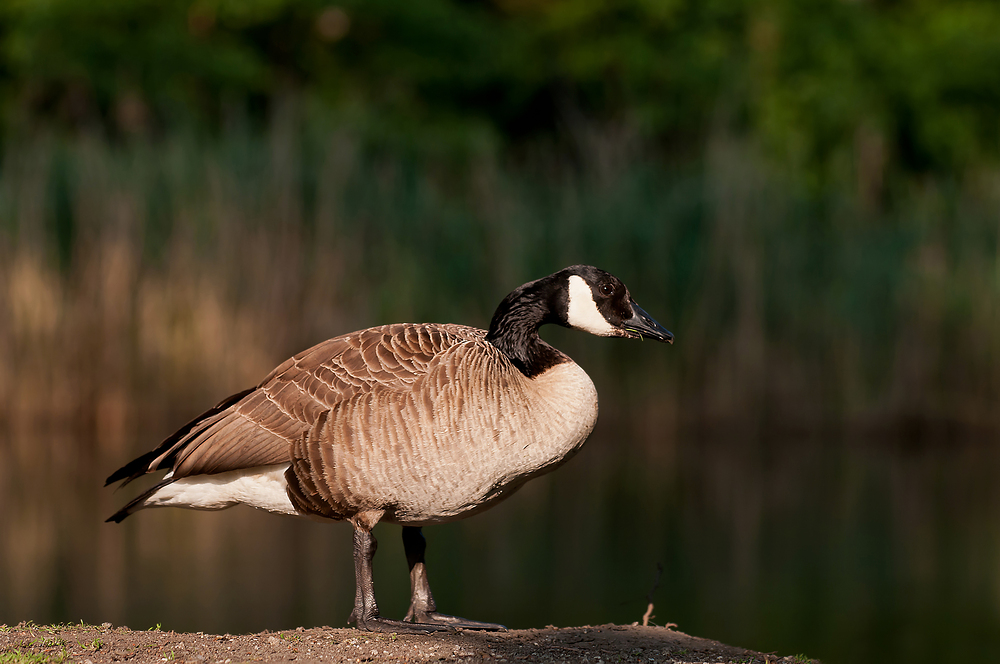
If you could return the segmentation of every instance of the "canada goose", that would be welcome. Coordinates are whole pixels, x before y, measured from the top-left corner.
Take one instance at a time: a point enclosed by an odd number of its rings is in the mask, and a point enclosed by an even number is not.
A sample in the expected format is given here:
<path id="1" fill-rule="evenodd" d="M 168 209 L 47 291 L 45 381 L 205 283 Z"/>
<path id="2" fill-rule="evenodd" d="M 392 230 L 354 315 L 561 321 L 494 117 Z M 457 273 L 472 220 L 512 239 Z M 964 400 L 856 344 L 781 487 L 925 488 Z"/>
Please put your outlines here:
<path id="1" fill-rule="evenodd" d="M 157 447 L 114 472 L 106 482 L 129 481 L 156 470 L 169 470 L 160 482 L 107 519 L 117 523 L 141 508 L 171 506 L 213 510 L 244 504 L 282 514 L 352 522 L 357 595 L 350 620 L 361 630 L 410 632 L 454 628 L 503 630 L 503 626 L 438 614 L 428 584 L 421 527 L 466 517 L 497 503 L 532 478 L 555 469 L 579 449 L 595 425 L 598 412 L 597 393 L 588 375 L 570 358 L 539 338 L 538 327 L 550 322 L 600 335 L 672 342 L 674 336 L 636 305 L 622 281 L 592 266 L 576 265 L 518 287 L 501 301 L 488 331 L 454 324 L 394 324 L 362 330 L 327 340 L 285 361 L 256 387 L 235 394 L 181 428 Z M 380 520 L 401 524 L 411 579 L 411 604 L 404 623 L 380 617 L 373 590 L 372 561 L 377 546 L 371 530 Z"/>

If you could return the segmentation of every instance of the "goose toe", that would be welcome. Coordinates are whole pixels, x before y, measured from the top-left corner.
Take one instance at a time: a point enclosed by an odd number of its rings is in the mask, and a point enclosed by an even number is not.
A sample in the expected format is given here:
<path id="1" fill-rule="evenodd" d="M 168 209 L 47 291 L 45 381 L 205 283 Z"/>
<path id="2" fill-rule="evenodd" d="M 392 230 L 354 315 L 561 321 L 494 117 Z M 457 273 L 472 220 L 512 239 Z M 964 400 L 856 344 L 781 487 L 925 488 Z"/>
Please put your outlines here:
<path id="1" fill-rule="evenodd" d="M 411 608 L 410 612 L 406 615 L 406 620 L 412 620 L 414 625 L 440 625 L 452 629 L 460 629 L 484 631 L 508 631 L 503 624 L 476 621 L 440 613 L 435 611 L 427 612 L 415 611 Z"/>

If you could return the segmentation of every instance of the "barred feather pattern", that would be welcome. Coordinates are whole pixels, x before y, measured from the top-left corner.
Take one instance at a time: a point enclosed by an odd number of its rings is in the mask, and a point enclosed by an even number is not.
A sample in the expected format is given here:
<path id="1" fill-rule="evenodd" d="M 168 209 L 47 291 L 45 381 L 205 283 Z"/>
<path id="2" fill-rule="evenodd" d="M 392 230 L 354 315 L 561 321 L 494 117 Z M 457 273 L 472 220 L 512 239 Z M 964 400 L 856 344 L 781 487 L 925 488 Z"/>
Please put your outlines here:
<path id="1" fill-rule="evenodd" d="M 572 361 L 560 363 L 533 379 L 525 378 L 502 354 L 485 341 L 477 340 L 449 347 L 408 390 L 374 389 L 336 404 L 309 433 L 293 444 L 293 462 L 287 474 L 292 498 L 299 510 L 330 518 L 350 518 L 359 511 L 384 510 L 382 520 L 410 525 L 424 525 L 456 519 L 486 508 L 510 494 L 528 480 L 559 465 L 581 446 L 597 421 L 597 396 L 589 377 Z"/>
<path id="2" fill-rule="evenodd" d="M 287 463 L 288 496 L 297 511 L 316 517 L 348 519 L 364 511 L 384 510 L 384 520 L 413 525 L 442 522 L 472 514 L 509 495 L 530 478 L 553 469 L 581 446 L 597 419 L 597 393 L 587 374 L 567 356 L 553 350 L 561 360 L 534 378 L 528 378 L 485 338 L 486 331 L 466 326 L 434 324 L 396 324 L 363 330 L 325 341 L 283 362 L 256 388 L 224 409 L 214 409 L 192 424 L 178 440 L 167 439 L 137 474 L 170 467 L 173 479 Z"/>

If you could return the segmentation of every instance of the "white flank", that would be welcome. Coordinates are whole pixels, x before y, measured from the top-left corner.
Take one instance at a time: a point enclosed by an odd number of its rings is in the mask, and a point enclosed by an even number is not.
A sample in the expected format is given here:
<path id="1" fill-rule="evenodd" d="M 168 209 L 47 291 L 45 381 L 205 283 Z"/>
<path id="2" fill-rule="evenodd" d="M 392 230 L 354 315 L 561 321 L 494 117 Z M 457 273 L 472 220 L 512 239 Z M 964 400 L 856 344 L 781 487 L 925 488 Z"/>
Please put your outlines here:
<path id="1" fill-rule="evenodd" d="M 586 331 L 599 336 L 611 336 L 615 335 L 615 330 L 599 311 L 594 301 L 591 288 L 579 275 L 570 275 L 569 280 L 569 292 L 567 314 L 567 321 L 570 327 Z"/>
<path id="2" fill-rule="evenodd" d="M 242 504 L 280 514 L 299 515 L 287 495 L 284 473 L 289 464 L 273 465 L 215 474 L 186 477 L 165 486 L 147 499 L 144 506 L 151 507 L 172 506 L 208 510 L 218 510 Z"/>

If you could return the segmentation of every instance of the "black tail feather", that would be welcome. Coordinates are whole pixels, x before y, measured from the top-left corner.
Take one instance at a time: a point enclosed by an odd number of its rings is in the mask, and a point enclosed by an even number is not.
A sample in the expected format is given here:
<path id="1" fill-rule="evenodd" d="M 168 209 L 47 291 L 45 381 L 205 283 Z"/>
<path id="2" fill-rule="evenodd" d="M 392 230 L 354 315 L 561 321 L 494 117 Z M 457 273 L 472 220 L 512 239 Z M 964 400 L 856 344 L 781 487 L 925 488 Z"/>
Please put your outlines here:
<path id="1" fill-rule="evenodd" d="M 150 471 L 149 465 L 161 452 L 161 446 L 152 451 L 146 453 L 128 463 L 111 474 L 106 480 L 105 487 L 110 485 L 120 480 L 124 480 L 122 486 L 145 474 Z"/>
<path id="2" fill-rule="evenodd" d="M 124 480 L 122 486 L 151 471 L 165 468 L 173 463 L 172 455 L 168 457 L 155 468 L 150 468 L 150 464 L 158 457 L 166 452 L 180 441 L 200 423 L 204 420 L 217 414 L 230 407 L 255 390 L 257 388 L 250 388 L 230 396 L 211 409 L 203 413 L 189 422 L 163 441 L 157 448 L 140 456 L 117 470 L 106 479 L 105 487 L 120 480 Z"/>
<path id="3" fill-rule="evenodd" d="M 119 523 L 133 513 L 145 507 L 145 501 L 156 492 L 162 488 L 174 482 L 174 479 L 168 479 L 160 482 L 147 491 L 132 500 L 121 509 L 106 520 L 106 523 L 110 522 Z"/>

